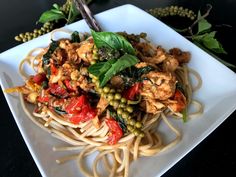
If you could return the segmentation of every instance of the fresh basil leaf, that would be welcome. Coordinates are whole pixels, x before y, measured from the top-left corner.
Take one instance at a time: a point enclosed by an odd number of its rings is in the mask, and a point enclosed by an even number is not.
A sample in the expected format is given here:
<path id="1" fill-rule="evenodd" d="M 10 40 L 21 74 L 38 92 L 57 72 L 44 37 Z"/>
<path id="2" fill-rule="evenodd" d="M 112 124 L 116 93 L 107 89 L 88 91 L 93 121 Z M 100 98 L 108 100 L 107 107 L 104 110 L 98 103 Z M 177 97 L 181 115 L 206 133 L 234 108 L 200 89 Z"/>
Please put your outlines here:
<path id="1" fill-rule="evenodd" d="M 122 36 L 118 34 L 111 32 L 96 32 L 92 30 L 91 29 L 91 33 L 93 37 L 94 41 L 95 44 L 97 48 L 106 47 L 104 48 L 109 48 L 115 50 L 120 50 L 126 53 L 134 55 L 135 54 L 135 50 L 129 42 Z"/>
<path id="2" fill-rule="evenodd" d="M 52 41 L 47 52 L 44 54 L 42 59 L 43 61 L 43 66 L 44 70 L 48 77 L 49 76 L 51 75 L 51 71 L 49 66 L 47 65 L 50 63 L 50 59 L 52 54 L 57 48 L 59 46 L 59 42 L 57 41 Z"/>
<path id="3" fill-rule="evenodd" d="M 90 73 L 95 76 L 98 77 L 100 74 L 100 69 L 104 66 L 106 62 L 98 62 L 98 63 L 91 65 L 88 69 L 89 73 Z"/>
<path id="4" fill-rule="evenodd" d="M 193 43 L 200 48 L 212 56 L 220 62 L 228 67 L 233 68 L 234 68 L 235 70 L 236 66 L 222 59 L 217 56 L 211 51 L 209 51 L 211 50 L 207 48 L 197 41 L 195 40 L 194 39 Z"/>
<path id="5" fill-rule="evenodd" d="M 44 12 L 40 17 L 39 22 L 44 23 L 51 21 L 62 19 L 65 19 L 65 15 L 59 10 L 55 9 L 51 9 L 51 10 Z"/>
<path id="6" fill-rule="evenodd" d="M 79 32 L 75 31 L 71 34 L 71 41 L 74 43 L 75 42 L 79 43 L 80 41 L 80 39 Z"/>
<path id="7" fill-rule="evenodd" d="M 212 26 L 206 19 L 202 19 L 200 20 L 199 20 L 198 25 L 198 32 L 197 33 L 199 34 L 210 29 Z M 200 11 L 198 13 L 198 19 L 202 18 L 200 17 L 202 17 Z"/>
<path id="8" fill-rule="evenodd" d="M 73 1 L 70 3 L 70 8 L 67 20 L 67 24 L 69 24 L 75 21 L 75 20 L 80 13 L 76 7 Z"/>
<path id="9" fill-rule="evenodd" d="M 223 48 L 221 44 L 215 37 L 216 31 L 211 31 L 213 32 L 203 34 L 201 35 L 196 35 L 192 37 L 193 41 L 197 42 L 203 45 L 207 48 L 213 51 L 214 52 L 218 53 L 222 53 L 227 54 L 227 53 Z"/>
<path id="10" fill-rule="evenodd" d="M 105 63 L 102 68 L 99 69 L 100 75 L 99 76 L 108 71 L 112 66 L 112 64 L 114 64 L 117 60 L 116 59 L 112 59 L 106 62 Z"/>
<path id="11" fill-rule="evenodd" d="M 90 66 L 88 69 L 89 72 L 95 76 L 98 77 L 108 71 L 112 66 L 112 64 L 116 62 L 116 59 L 112 59 L 106 62 L 100 62 Z"/>
<path id="12" fill-rule="evenodd" d="M 226 55 L 226 52 L 223 48 L 219 41 L 213 37 L 213 34 L 212 36 L 209 32 L 207 35 L 203 37 L 202 42 L 204 46 L 213 51 L 217 53 L 225 53 Z"/>
<path id="13" fill-rule="evenodd" d="M 127 54 L 124 54 L 123 56 L 118 59 L 117 59 L 115 63 L 111 64 L 111 67 L 104 73 L 99 76 L 100 86 L 101 87 L 105 86 L 106 83 L 114 76 L 118 73 L 125 69 L 134 65 L 139 61 L 135 56 Z M 107 62 L 109 62 L 108 60 Z"/>
<path id="14" fill-rule="evenodd" d="M 53 6 L 55 9 L 60 10 L 60 6 L 58 4 L 54 3 Z"/>

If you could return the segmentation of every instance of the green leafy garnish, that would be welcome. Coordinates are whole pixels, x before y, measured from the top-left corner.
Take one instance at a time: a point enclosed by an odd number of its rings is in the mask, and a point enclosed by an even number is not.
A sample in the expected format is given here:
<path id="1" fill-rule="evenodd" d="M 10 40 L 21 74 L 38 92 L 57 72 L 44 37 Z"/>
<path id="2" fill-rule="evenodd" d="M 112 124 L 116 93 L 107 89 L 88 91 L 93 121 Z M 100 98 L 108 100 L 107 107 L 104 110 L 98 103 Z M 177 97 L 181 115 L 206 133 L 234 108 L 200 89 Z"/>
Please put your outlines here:
<path id="1" fill-rule="evenodd" d="M 50 61 L 50 58 L 52 54 L 57 48 L 59 46 L 59 42 L 57 41 L 52 41 L 47 52 L 44 54 L 42 59 L 43 61 L 43 66 L 44 70 L 48 77 L 49 76 L 51 75 L 51 70 L 49 66 L 48 65 Z"/>
<path id="2" fill-rule="evenodd" d="M 94 41 L 95 44 L 97 48 L 101 48 L 103 47 L 108 48 L 112 50 L 119 50 L 129 54 L 134 55 L 135 54 L 135 50 L 129 42 L 122 36 L 118 34 L 111 32 L 96 32 L 92 30 L 91 29 L 91 33 L 93 37 Z"/>
<path id="3" fill-rule="evenodd" d="M 116 113 L 113 109 L 109 109 L 111 117 L 112 117 L 117 121 L 123 132 L 124 134 L 127 130 L 127 126 L 124 120 L 120 115 L 116 114 Z"/>
<path id="4" fill-rule="evenodd" d="M 118 59 L 112 59 L 105 62 L 100 62 L 93 65 L 88 68 L 88 71 L 92 74 L 98 77 L 100 82 L 100 87 L 102 87 L 114 76 L 118 73 L 125 69 L 134 65 L 139 61 L 136 56 L 135 56 L 128 54 L 124 54 L 123 56 Z"/>
<path id="5" fill-rule="evenodd" d="M 71 41 L 74 43 L 75 42 L 79 43 L 80 41 L 80 39 L 79 32 L 75 31 L 71 34 Z"/>
<path id="6" fill-rule="evenodd" d="M 66 114 L 67 114 L 67 112 L 63 110 L 59 107 L 54 107 L 54 111 L 59 114 L 61 115 Z"/>
<path id="7" fill-rule="evenodd" d="M 199 34 L 204 32 L 210 29 L 212 26 L 206 19 L 202 18 L 200 11 L 198 13 L 198 21 L 199 19 L 198 24 L 198 32 L 197 33 Z"/>
<path id="8" fill-rule="evenodd" d="M 64 13 L 62 13 L 64 12 L 60 10 L 59 5 L 55 4 L 54 4 L 52 9 L 44 12 L 40 17 L 39 22 L 44 23 L 51 21 L 62 19 L 66 19 L 66 17 Z"/>

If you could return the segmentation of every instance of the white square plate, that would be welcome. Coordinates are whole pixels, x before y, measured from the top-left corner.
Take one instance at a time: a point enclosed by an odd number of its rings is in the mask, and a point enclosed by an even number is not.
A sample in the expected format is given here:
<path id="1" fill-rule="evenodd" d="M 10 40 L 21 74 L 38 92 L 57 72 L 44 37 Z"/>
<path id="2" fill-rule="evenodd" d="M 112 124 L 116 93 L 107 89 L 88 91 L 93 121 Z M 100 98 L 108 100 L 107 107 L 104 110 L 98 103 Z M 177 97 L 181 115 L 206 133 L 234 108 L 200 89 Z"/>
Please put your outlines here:
<path id="1" fill-rule="evenodd" d="M 153 157 L 141 158 L 131 165 L 131 176 L 141 177 L 145 176 L 152 177 L 161 175 L 171 167 L 206 137 L 228 117 L 236 109 L 236 76 L 233 72 L 170 28 L 142 10 L 132 5 L 125 5 L 104 12 L 95 16 L 104 31 L 125 31 L 129 33 L 135 33 L 146 32 L 149 38 L 153 43 L 161 45 L 167 49 L 177 47 L 191 52 L 192 58 L 189 66 L 198 71 L 202 78 L 203 82 L 203 87 L 193 96 L 204 104 L 204 113 L 199 117 L 184 123 L 181 121 L 172 121 L 183 134 L 182 139 L 178 145 L 165 152 Z M 5 94 L 6 99 L 17 124 L 28 147 L 41 173 L 45 177 L 66 177 L 82 176 L 77 168 L 74 161 L 61 165 L 56 164 L 55 160 L 64 155 L 64 153 L 52 152 L 52 145 L 63 145 L 64 143 L 51 137 L 49 134 L 43 131 L 31 122 L 23 111 L 18 97 Z M 38 47 L 44 47 L 48 45 L 50 41 L 50 33 L 26 43 L 20 45 L 0 54 L 0 68 L 1 86 L 3 90 L 7 88 L 23 84 L 22 79 L 18 73 L 18 66 L 20 62 L 27 54 L 32 49 Z M 84 20 L 66 26 L 65 28 L 82 32 L 90 31 Z"/>

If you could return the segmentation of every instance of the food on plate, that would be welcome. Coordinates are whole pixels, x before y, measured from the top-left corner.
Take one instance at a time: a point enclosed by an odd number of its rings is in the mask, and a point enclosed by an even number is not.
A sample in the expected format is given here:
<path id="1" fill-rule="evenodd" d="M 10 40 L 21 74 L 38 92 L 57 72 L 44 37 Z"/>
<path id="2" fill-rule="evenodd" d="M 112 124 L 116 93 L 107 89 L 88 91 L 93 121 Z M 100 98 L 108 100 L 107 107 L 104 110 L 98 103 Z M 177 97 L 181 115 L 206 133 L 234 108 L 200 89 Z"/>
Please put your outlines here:
<path id="1" fill-rule="evenodd" d="M 189 52 L 176 48 L 167 50 L 148 41 L 145 32 L 138 35 L 121 32 L 117 33 L 109 32 L 99 32 L 91 31 L 92 34 L 73 32 L 70 39 L 66 38 L 58 40 L 52 40 L 48 47 L 33 49 L 19 65 L 19 70 L 24 80 L 24 85 L 6 89 L 6 93 L 19 92 L 22 105 L 30 119 L 40 127 L 49 132 L 55 137 L 72 145 L 67 147 L 54 147 L 54 151 L 65 150 L 76 150 L 81 149 L 80 153 L 73 156 L 66 157 L 56 160 L 59 164 L 71 159 L 76 159 L 81 172 L 86 176 L 103 176 L 107 173 L 111 176 L 128 176 L 130 163 L 139 157 L 155 155 L 175 145 L 181 139 L 181 134 L 169 121 L 166 116 L 187 120 L 187 118 L 202 112 L 202 107 L 200 103 L 192 99 L 192 92 L 200 87 L 201 80 L 198 74 L 186 66 L 191 57 Z M 163 142 L 157 126 L 163 121 L 176 136 L 171 142 Z M 88 168 L 84 167 L 85 156 L 98 152 L 92 166 Z M 199 106 L 199 110 L 193 114 L 188 113 L 188 107 L 191 103 L 195 103 Z M 189 72 L 193 73 L 199 81 L 197 85 L 193 87 L 189 79 Z M 28 75 L 23 68 L 28 63 L 35 72 L 35 75 Z M 100 163 L 104 165 L 103 173 L 98 167 Z M 29 104 L 34 106 L 33 112 L 29 108 Z"/>

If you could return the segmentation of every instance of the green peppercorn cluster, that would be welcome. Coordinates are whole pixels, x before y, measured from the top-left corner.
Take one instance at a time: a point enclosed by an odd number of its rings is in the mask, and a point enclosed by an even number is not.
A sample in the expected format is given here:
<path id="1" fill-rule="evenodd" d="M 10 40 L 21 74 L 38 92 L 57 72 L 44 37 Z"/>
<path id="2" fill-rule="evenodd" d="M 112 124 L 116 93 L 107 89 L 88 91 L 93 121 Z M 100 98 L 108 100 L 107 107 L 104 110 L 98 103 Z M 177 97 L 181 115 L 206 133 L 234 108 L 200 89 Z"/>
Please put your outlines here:
<path id="1" fill-rule="evenodd" d="M 142 129 L 143 126 L 142 123 L 134 119 L 131 114 L 132 114 L 134 110 L 132 105 L 130 105 L 128 101 L 124 98 L 123 98 L 121 94 L 121 90 L 117 89 L 117 90 L 108 86 L 106 86 L 102 88 L 99 87 L 99 83 L 98 78 L 90 74 L 89 76 L 91 77 L 93 83 L 95 83 L 96 89 L 96 90 L 101 96 L 102 97 L 106 98 L 109 102 L 109 105 L 113 107 L 116 111 L 117 115 L 118 115 L 123 118 L 126 123 L 127 127 L 127 130 L 137 136 L 143 137 L 144 135 L 144 134 L 141 129 Z"/>
<path id="2" fill-rule="evenodd" d="M 68 15 L 71 7 L 72 0 L 67 0 L 60 8 L 64 13 L 64 14 Z"/>
<path id="3" fill-rule="evenodd" d="M 167 6 L 169 7 L 159 8 L 153 8 L 148 10 L 149 13 L 157 18 L 160 18 L 170 16 L 177 16 L 189 18 L 189 19 L 194 20 L 196 18 L 196 14 L 191 10 L 187 8 L 184 8 L 180 6 Z"/>
<path id="4" fill-rule="evenodd" d="M 143 32 L 139 34 L 129 34 L 125 32 L 118 32 L 118 34 L 126 38 L 128 41 L 133 42 L 140 42 L 140 39 L 146 39 L 147 35 L 147 34 Z"/>
<path id="5" fill-rule="evenodd" d="M 31 40 L 32 40 L 32 39 L 47 33 L 51 31 L 53 29 L 54 23 L 52 22 L 46 22 L 42 27 L 38 29 L 34 29 L 33 32 L 28 32 L 22 33 L 16 36 L 15 35 L 15 40 L 21 42 L 25 42 Z"/>

